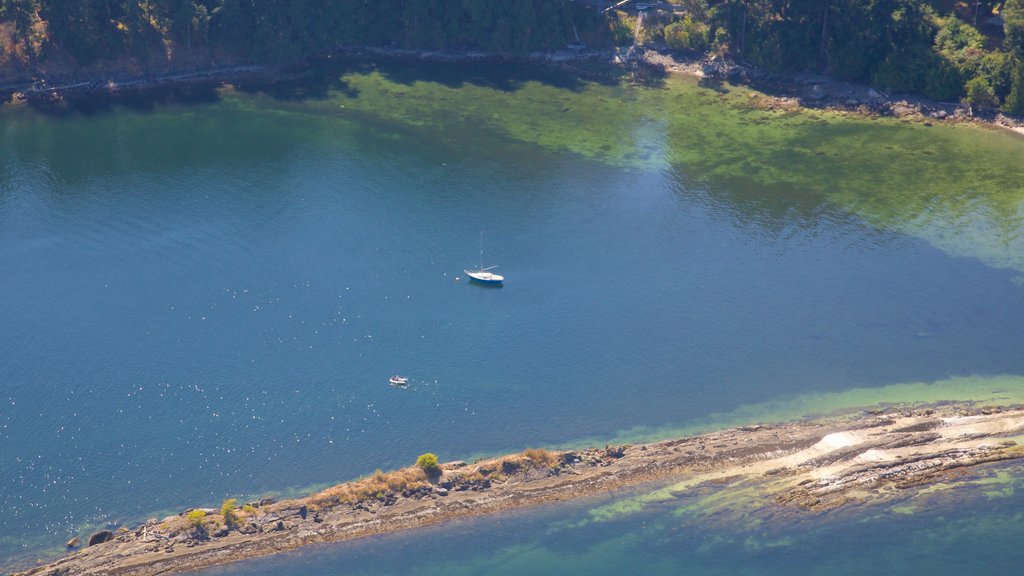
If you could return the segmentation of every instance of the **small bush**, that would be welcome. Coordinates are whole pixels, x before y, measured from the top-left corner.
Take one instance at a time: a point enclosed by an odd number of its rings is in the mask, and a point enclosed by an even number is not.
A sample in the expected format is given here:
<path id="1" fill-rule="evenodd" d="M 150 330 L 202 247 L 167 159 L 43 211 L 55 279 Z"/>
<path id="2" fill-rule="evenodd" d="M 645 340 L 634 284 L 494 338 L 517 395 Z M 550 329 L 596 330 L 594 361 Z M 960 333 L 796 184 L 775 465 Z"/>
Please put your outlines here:
<path id="1" fill-rule="evenodd" d="M 220 509 L 220 512 L 223 518 L 225 525 L 230 527 L 236 525 L 238 520 L 235 510 L 237 503 L 237 499 L 232 498 L 224 501 Z"/>
<path id="2" fill-rule="evenodd" d="M 730 49 L 731 39 L 729 32 L 725 28 L 721 27 L 715 31 L 712 49 L 715 53 L 721 56 L 724 56 L 728 54 Z"/>
<path id="3" fill-rule="evenodd" d="M 416 466 L 428 473 L 436 473 L 439 469 L 438 457 L 432 453 L 426 453 L 419 456 L 416 462 Z"/>
<path id="4" fill-rule="evenodd" d="M 189 525 L 195 528 L 201 527 L 203 524 L 207 513 L 203 510 L 197 509 L 191 511 L 186 514 L 186 520 L 188 521 Z"/>

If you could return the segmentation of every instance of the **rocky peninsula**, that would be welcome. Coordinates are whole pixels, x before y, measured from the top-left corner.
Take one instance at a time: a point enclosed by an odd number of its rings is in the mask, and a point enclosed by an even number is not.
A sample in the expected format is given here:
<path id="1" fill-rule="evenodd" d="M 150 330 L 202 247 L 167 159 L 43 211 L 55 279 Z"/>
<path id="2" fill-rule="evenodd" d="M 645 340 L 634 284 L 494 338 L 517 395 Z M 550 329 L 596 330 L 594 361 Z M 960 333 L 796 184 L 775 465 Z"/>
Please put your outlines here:
<path id="1" fill-rule="evenodd" d="M 1018 462 L 1024 457 L 1024 407 L 979 407 L 967 404 L 875 409 L 782 424 L 746 426 L 688 437 L 643 444 L 557 451 L 538 449 L 470 463 L 452 461 L 435 467 L 412 467 L 341 484 L 304 498 L 276 502 L 268 499 L 239 506 L 230 500 L 220 509 L 193 509 L 159 520 L 154 518 L 135 528 L 96 532 L 83 547 L 52 563 L 21 572 L 14 576 L 133 576 L 164 575 L 288 551 L 313 543 L 341 541 L 435 524 L 446 520 L 580 498 L 655 481 L 683 481 L 694 490 L 737 478 L 761 482 L 767 488 L 757 505 L 783 517 L 889 501 L 918 488 L 953 481 L 979 465 Z"/>

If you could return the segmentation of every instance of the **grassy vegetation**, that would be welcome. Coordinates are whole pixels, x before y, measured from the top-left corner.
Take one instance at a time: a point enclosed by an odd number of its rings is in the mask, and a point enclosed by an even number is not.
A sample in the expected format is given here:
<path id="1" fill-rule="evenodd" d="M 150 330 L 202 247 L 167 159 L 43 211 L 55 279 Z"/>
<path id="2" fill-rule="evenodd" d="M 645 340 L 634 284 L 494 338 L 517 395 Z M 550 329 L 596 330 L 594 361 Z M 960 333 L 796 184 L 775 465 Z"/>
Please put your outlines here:
<path id="1" fill-rule="evenodd" d="M 431 486 L 425 471 L 419 467 L 411 467 L 385 473 L 377 469 L 371 476 L 354 481 L 334 486 L 317 493 L 311 497 L 309 503 L 314 509 L 327 508 L 341 504 L 352 504 L 379 497 L 387 493 L 397 493 L 407 490 L 415 490 Z"/>
<path id="2" fill-rule="evenodd" d="M 548 468 L 556 466 L 558 463 L 558 456 L 554 453 L 546 449 L 538 448 L 526 449 L 522 454 L 524 457 L 530 459 L 534 466 L 539 467 L 544 467 Z"/>
<path id="3" fill-rule="evenodd" d="M 559 464 L 559 454 L 545 449 L 530 449 L 522 453 L 478 461 L 473 464 L 446 469 L 438 464 L 434 475 L 428 475 L 427 471 L 419 465 L 388 472 L 377 470 L 368 477 L 330 487 L 311 496 L 307 503 L 314 509 L 322 509 L 344 504 L 354 504 L 369 500 L 380 499 L 389 495 L 432 487 L 436 482 L 473 483 L 488 481 L 502 481 L 513 475 L 533 469 L 549 469 Z"/>

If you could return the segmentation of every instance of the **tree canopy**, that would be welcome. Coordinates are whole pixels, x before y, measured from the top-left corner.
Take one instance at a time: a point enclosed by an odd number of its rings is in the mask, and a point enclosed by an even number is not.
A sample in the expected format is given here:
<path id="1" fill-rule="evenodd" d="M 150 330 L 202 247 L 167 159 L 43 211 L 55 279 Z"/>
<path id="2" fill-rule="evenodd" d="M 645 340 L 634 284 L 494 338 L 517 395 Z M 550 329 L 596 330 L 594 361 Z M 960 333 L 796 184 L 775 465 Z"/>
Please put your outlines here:
<path id="1" fill-rule="evenodd" d="M 0 68 L 31 68 L 48 59 L 85 67 L 101 61 L 131 62 L 138 66 L 213 61 L 288 62 L 348 44 L 436 49 L 449 48 L 521 53 L 564 48 L 578 36 L 597 47 L 634 41 L 629 17 L 615 12 L 606 15 L 587 3 L 565 0 L 0 0 Z M 1006 110 L 1024 113 L 1024 0 L 982 1 L 955 4 L 963 13 L 950 12 L 951 2 L 936 0 L 669 0 L 686 11 L 645 19 L 643 37 L 682 50 L 728 52 L 737 58 L 771 70 L 818 71 L 896 91 L 917 92 L 943 101 L 967 98 L 980 103 L 1001 102 Z M 980 28 L 987 17 L 998 12 L 1005 23 L 1002 29 Z"/>

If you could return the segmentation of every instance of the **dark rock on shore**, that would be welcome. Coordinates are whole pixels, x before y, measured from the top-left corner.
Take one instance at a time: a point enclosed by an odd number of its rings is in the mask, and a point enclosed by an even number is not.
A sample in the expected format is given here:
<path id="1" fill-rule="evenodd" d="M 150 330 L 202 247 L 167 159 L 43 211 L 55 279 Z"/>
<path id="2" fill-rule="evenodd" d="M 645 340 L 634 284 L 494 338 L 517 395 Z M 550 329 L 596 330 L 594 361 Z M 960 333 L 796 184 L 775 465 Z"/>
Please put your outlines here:
<path id="1" fill-rule="evenodd" d="M 102 530 L 91 534 L 87 542 L 87 546 L 92 546 L 108 542 L 114 539 L 114 535 L 112 531 L 108 530 Z"/>

